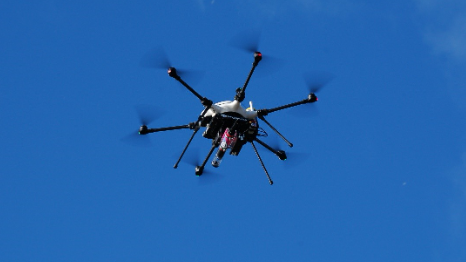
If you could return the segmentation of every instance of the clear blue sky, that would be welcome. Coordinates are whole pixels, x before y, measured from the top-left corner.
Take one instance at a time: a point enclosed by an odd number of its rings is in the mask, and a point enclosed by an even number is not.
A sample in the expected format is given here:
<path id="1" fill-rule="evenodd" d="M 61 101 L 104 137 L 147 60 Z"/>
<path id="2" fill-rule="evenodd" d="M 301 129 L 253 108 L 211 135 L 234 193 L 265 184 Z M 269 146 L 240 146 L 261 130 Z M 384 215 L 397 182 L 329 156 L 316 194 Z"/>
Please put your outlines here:
<path id="1" fill-rule="evenodd" d="M 460 0 L 358 1 L 293 0 L 289 1 L 78 1 L 5 1 L 0 1 L 0 118 L 0 261 L 391 261 L 466 261 L 466 4 Z M 319 93 L 318 114 L 305 117 L 283 111 L 267 118 L 295 145 L 285 166 L 268 151 L 260 151 L 275 184 L 270 186 L 250 145 L 238 157 L 226 156 L 220 168 L 208 176 L 196 177 L 192 166 L 183 162 L 176 171 L 172 166 L 192 132 L 185 130 L 152 134 L 152 147 L 135 147 L 120 140 L 139 126 L 134 106 L 148 103 L 164 109 L 165 114 L 153 123 L 154 127 L 186 124 L 196 119 L 202 108 L 198 100 L 162 70 L 144 68 L 139 65 L 141 58 L 154 47 L 163 46 L 176 67 L 205 71 L 202 78 L 192 84 L 200 94 L 216 101 L 232 99 L 236 88 L 243 84 L 252 63 L 252 56 L 232 48 L 228 43 L 240 33 L 251 28 L 261 31 L 260 52 L 284 60 L 280 70 L 259 66 L 249 85 L 245 102 L 252 100 L 257 108 L 273 107 L 305 98 L 307 94 L 302 71 L 330 72 L 336 77 Z M 199 135 L 195 138 L 190 153 L 203 158 L 211 143 Z M 292 162 L 292 153 L 299 156 L 307 152 L 307 158 Z"/>

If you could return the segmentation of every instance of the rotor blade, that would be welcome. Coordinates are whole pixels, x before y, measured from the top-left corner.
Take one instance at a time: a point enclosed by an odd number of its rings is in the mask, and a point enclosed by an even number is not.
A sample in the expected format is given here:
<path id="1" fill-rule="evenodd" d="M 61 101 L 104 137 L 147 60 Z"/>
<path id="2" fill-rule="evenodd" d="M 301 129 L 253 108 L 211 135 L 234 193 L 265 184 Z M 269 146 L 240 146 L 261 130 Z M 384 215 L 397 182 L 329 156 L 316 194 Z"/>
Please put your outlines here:
<path id="1" fill-rule="evenodd" d="M 257 52 L 259 51 L 259 47 L 261 36 L 261 32 L 258 30 L 251 30 L 249 31 L 244 31 L 238 34 L 232 39 L 230 40 L 229 45 L 235 48 L 245 52 L 251 53 Z"/>
<path id="2" fill-rule="evenodd" d="M 146 126 L 158 118 L 163 114 L 162 110 L 154 106 L 150 105 L 139 105 L 134 107 L 136 111 L 138 116 L 138 121 L 140 125 Z M 136 146 L 142 147 L 146 147 L 151 145 L 151 141 L 149 137 L 145 135 L 140 135 L 139 130 L 135 130 L 121 139 L 122 142 Z"/>
<path id="3" fill-rule="evenodd" d="M 196 70 L 178 69 L 177 67 L 177 74 L 184 79 L 190 82 L 190 84 L 196 84 L 200 82 L 203 78 L 205 74 L 205 71 L 201 70 Z"/>
<path id="4" fill-rule="evenodd" d="M 316 104 L 314 103 L 308 103 L 310 104 L 306 104 L 291 108 L 288 110 L 287 111 L 288 114 L 294 116 L 294 117 L 305 118 L 314 117 L 320 115 L 319 110 Z"/>
<path id="5" fill-rule="evenodd" d="M 139 105 L 134 107 L 136 111 L 138 116 L 139 124 L 146 126 L 158 118 L 163 114 L 162 110 L 154 106 L 148 105 Z M 146 147 L 151 145 L 151 141 L 149 137 L 145 135 L 139 135 L 139 128 L 120 139 L 121 142 L 132 145 L 142 147 Z"/>
<path id="6" fill-rule="evenodd" d="M 309 157 L 309 153 L 297 152 L 293 150 L 286 146 L 282 146 L 281 142 L 278 138 L 277 136 L 273 135 L 269 136 L 266 142 L 273 148 L 276 150 L 282 150 L 286 152 L 287 159 L 283 161 L 282 160 L 283 164 L 286 168 L 289 168 L 300 165 L 306 162 Z"/>
<path id="7" fill-rule="evenodd" d="M 308 71 L 303 74 L 304 81 L 305 81 L 307 89 L 309 93 L 316 93 L 322 90 L 323 87 L 331 81 L 334 77 L 334 75 L 327 72 L 317 71 Z M 318 107 L 313 103 L 309 103 L 298 107 L 291 108 L 288 112 L 292 115 L 300 117 L 307 117 L 319 115 Z"/>
<path id="8" fill-rule="evenodd" d="M 149 53 L 144 54 L 140 62 L 140 66 L 147 68 L 151 68 L 168 70 L 170 67 L 174 67 L 169 58 L 165 50 L 161 47 L 153 48 Z M 203 77 L 205 73 L 203 70 L 189 70 L 176 67 L 176 71 L 179 76 L 185 79 L 189 79 L 190 82 L 194 82 L 196 83 L 200 81 Z"/>
<path id="9" fill-rule="evenodd" d="M 192 147 L 186 152 L 184 157 L 181 161 L 190 165 L 194 167 L 200 165 L 202 161 L 201 161 L 199 156 L 200 151 L 199 148 L 195 147 Z M 178 158 L 178 156 L 175 157 Z"/>
<path id="10" fill-rule="evenodd" d="M 139 133 L 138 131 L 134 131 L 120 139 L 120 141 L 126 144 L 127 144 L 139 147 L 149 147 L 152 145 L 151 141 L 149 137 L 144 135 L 139 135 Z"/>
<path id="11" fill-rule="evenodd" d="M 142 125 L 148 125 L 158 118 L 163 115 L 163 111 L 157 107 L 150 105 L 139 105 L 134 107 L 137 113 L 139 119 L 139 123 Z"/>
<path id="12" fill-rule="evenodd" d="M 256 70 L 256 74 L 258 77 L 262 77 L 267 76 L 276 72 L 277 72 L 283 68 L 286 63 L 284 59 L 273 56 L 271 56 L 267 54 L 262 54 L 262 59 L 259 66 L 258 66 Z"/>
<path id="13" fill-rule="evenodd" d="M 203 161 L 201 156 L 200 149 L 196 147 L 193 147 L 188 150 L 185 154 L 184 159 L 183 157 L 182 162 L 186 163 L 193 167 L 200 166 Z M 212 171 L 207 168 L 208 164 L 203 170 L 203 174 L 198 178 L 199 180 L 199 184 L 201 185 L 205 185 L 215 183 L 223 179 L 223 178 L 224 177 L 217 173 Z"/>
<path id="14" fill-rule="evenodd" d="M 172 66 L 172 65 L 165 51 L 162 47 L 157 47 L 148 52 L 148 53 L 144 54 L 139 64 L 143 67 L 161 69 L 167 69 Z"/>
<path id="15" fill-rule="evenodd" d="M 251 30 L 249 31 L 244 31 L 238 34 L 232 39 L 230 40 L 229 45 L 238 50 L 252 54 L 260 51 L 261 30 Z M 281 69 L 285 63 L 284 59 L 279 58 L 266 54 L 262 53 L 262 59 L 259 66 L 256 70 L 258 77 L 268 75 L 277 71 Z"/>
<path id="16" fill-rule="evenodd" d="M 199 185 L 203 186 L 216 183 L 224 179 L 224 176 L 216 172 L 212 172 L 214 171 L 204 169 L 203 171 L 203 175 L 199 177 L 198 176 L 199 181 Z"/>
<path id="17" fill-rule="evenodd" d="M 325 72 L 310 71 L 303 74 L 303 77 L 305 81 L 307 87 L 310 93 L 315 93 L 319 91 L 335 77 L 332 74 Z"/>

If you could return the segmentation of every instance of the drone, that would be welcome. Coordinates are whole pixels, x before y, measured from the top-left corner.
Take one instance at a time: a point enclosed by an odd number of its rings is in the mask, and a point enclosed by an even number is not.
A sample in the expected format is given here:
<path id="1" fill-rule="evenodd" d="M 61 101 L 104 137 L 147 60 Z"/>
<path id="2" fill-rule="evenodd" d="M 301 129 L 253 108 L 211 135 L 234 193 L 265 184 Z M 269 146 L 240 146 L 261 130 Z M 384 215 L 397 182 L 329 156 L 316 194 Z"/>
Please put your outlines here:
<path id="1" fill-rule="evenodd" d="M 183 80 L 178 73 L 176 67 L 168 66 L 168 75 L 176 80 L 196 97 L 197 97 L 204 108 L 195 121 L 189 123 L 184 125 L 154 128 L 150 128 L 144 122 L 139 128 L 138 134 L 144 136 L 151 133 L 173 130 L 184 129 L 188 129 L 193 130 L 192 134 L 178 159 L 174 165 L 175 170 L 177 168 L 193 139 L 199 130 L 203 129 L 202 136 L 212 141 L 211 147 L 202 163 L 199 165 L 195 166 L 195 175 L 200 176 L 203 174 L 205 167 L 215 150 L 217 150 L 210 163 L 213 167 L 218 168 L 227 152 L 231 155 L 235 156 L 239 155 L 244 145 L 249 143 L 252 147 L 267 177 L 269 184 L 272 186 L 273 182 L 256 147 L 256 143 L 262 146 L 274 154 L 282 161 L 288 159 L 285 151 L 276 149 L 262 141 L 259 137 L 264 137 L 268 135 L 259 125 L 258 119 L 268 126 L 282 139 L 286 142 L 289 147 L 293 147 L 293 144 L 286 139 L 278 130 L 267 121 L 266 116 L 272 113 L 289 108 L 305 104 L 316 103 L 318 99 L 315 93 L 320 87 L 311 89 L 310 92 L 305 99 L 295 102 L 276 107 L 255 110 L 251 101 L 248 108 L 243 107 L 241 103 L 244 101 L 248 84 L 256 68 L 263 57 L 261 52 L 254 51 L 254 59 L 250 70 L 245 82 L 242 87 L 237 88 L 235 95 L 233 100 L 226 100 L 215 103 L 211 100 L 201 95 Z"/>

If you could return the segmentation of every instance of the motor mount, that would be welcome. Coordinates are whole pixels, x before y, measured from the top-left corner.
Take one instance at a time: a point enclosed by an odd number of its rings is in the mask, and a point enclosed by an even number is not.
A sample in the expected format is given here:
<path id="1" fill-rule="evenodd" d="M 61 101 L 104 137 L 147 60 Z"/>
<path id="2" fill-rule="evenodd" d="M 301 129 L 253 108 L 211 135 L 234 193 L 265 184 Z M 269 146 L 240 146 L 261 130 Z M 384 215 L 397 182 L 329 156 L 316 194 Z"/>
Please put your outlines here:
<path id="1" fill-rule="evenodd" d="M 204 168 L 203 166 L 196 166 L 195 169 L 195 175 L 198 176 L 202 175 Z"/>
<path id="2" fill-rule="evenodd" d="M 308 97 L 308 101 L 310 102 L 314 102 L 318 101 L 318 100 L 317 96 L 313 93 L 310 93 Z"/>
<path id="3" fill-rule="evenodd" d="M 148 134 L 148 129 L 146 125 L 141 125 L 139 129 L 139 134 L 142 135 Z"/>
<path id="4" fill-rule="evenodd" d="M 285 151 L 281 150 L 277 150 L 276 154 L 280 160 L 286 160 L 287 158 Z"/>

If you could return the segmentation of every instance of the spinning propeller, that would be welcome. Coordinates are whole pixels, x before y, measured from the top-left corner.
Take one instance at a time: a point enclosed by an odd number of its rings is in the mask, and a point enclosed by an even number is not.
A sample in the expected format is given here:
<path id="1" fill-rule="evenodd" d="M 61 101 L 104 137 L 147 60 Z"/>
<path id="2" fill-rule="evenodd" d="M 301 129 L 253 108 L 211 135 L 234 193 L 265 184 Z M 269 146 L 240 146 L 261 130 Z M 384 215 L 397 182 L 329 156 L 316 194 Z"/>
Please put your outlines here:
<path id="1" fill-rule="evenodd" d="M 198 80 L 203 76 L 204 72 L 200 70 L 189 70 L 185 69 L 175 68 L 173 63 L 170 60 L 165 50 L 161 47 L 153 48 L 149 53 L 144 54 L 140 62 L 140 66 L 147 68 L 150 68 L 167 70 L 169 75 L 172 77 L 178 76 L 182 76 L 184 78 L 189 78 L 191 82 Z"/>
<path id="2" fill-rule="evenodd" d="M 309 91 L 309 93 L 316 93 L 318 92 L 327 84 L 334 78 L 334 76 L 328 73 L 322 72 L 311 71 L 303 74 L 303 77 L 305 81 L 307 87 Z"/>
<path id="3" fill-rule="evenodd" d="M 309 157 L 309 153 L 298 152 L 292 151 L 294 152 L 286 152 L 286 161 L 282 161 L 282 162 L 286 168 L 288 168 L 304 163 Z M 269 136 L 267 140 L 269 140 L 267 142 L 270 146 L 271 147 L 278 152 L 285 152 L 285 148 L 280 143 L 277 136 Z"/>
<path id="4" fill-rule="evenodd" d="M 184 162 L 191 166 L 195 168 L 195 172 L 197 176 L 198 176 L 202 175 L 202 179 L 199 180 L 199 183 L 207 184 L 216 182 L 223 178 L 219 173 L 204 169 L 205 163 L 202 162 L 206 160 L 204 160 L 200 158 L 200 152 L 199 148 L 192 148 L 188 151 L 183 159 L 183 163 Z"/>
<path id="5" fill-rule="evenodd" d="M 333 75 L 325 72 L 310 71 L 303 74 L 303 78 L 305 82 L 308 93 L 308 98 L 312 100 L 318 101 L 318 96 L 317 98 L 316 93 L 320 92 L 334 77 Z M 301 110 L 293 109 L 290 112 L 294 115 L 303 117 L 307 117 L 315 115 L 318 115 L 318 109 L 313 103 L 305 104 Z"/>
<path id="6" fill-rule="evenodd" d="M 135 107 L 139 120 L 139 121 L 141 125 L 139 129 L 139 134 L 143 134 L 147 133 L 148 129 L 147 126 L 154 121 L 159 118 L 162 114 L 159 108 L 149 105 L 140 105 Z"/>
<path id="7" fill-rule="evenodd" d="M 163 115 L 163 112 L 157 107 L 149 105 L 139 105 L 135 107 L 140 125 L 138 132 L 133 132 L 121 139 L 121 141 L 129 143 L 138 146 L 147 146 L 151 144 L 150 138 L 146 136 L 142 136 L 139 134 L 145 134 L 148 130 L 148 125 Z"/>
<path id="8" fill-rule="evenodd" d="M 231 46 L 239 50 L 252 54 L 259 51 L 259 47 L 261 36 L 261 32 L 257 30 L 253 30 L 249 31 L 245 31 L 235 36 L 229 43 Z"/>
<path id="9" fill-rule="evenodd" d="M 261 64 L 260 68 L 257 73 L 259 76 L 268 75 L 281 69 L 285 62 L 283 59 L 278 58 L 268 55 L 263 55 L 260 51 L 259 53 L 261 42 L 261 36 L 262 34 L 260 30 L 252 30 L 248 31 L 245 31 L 235 36 L 229 43 L 229 45 L 238 50 L 245 52 L 249 54 L 253 54 L 256 56 L 260 56 Z"/>

